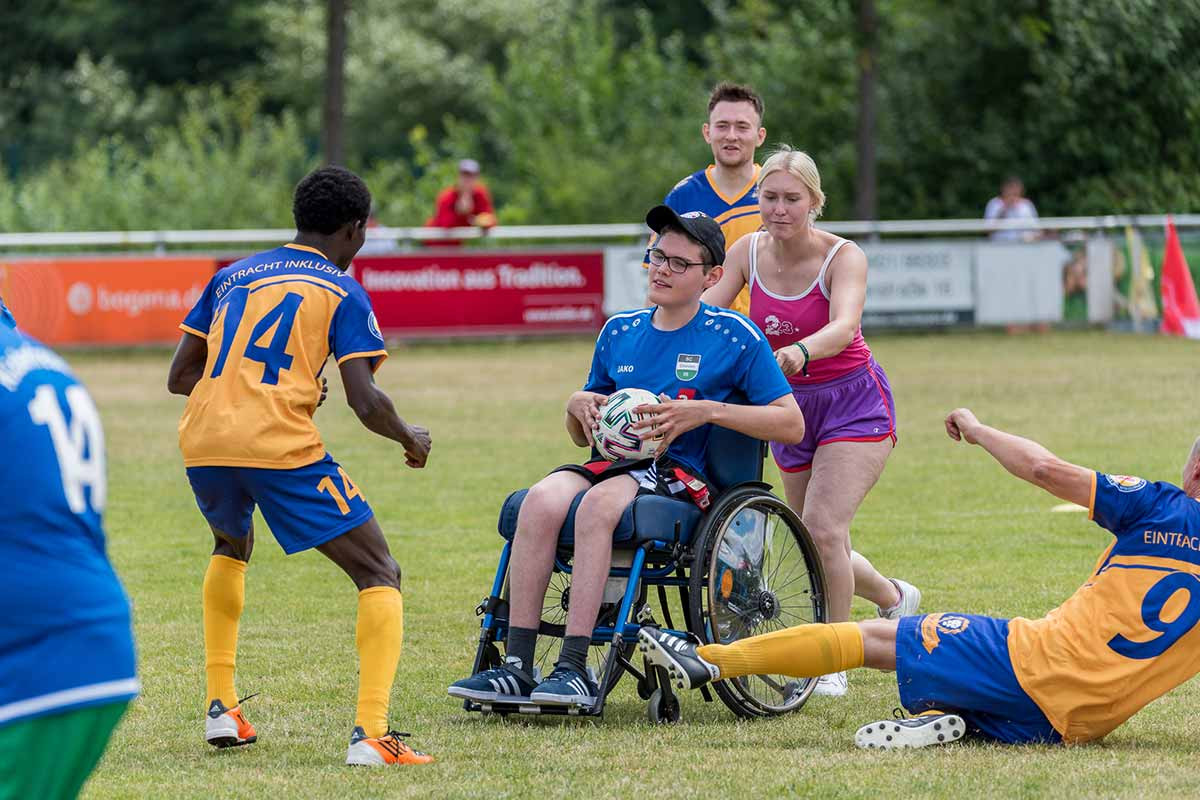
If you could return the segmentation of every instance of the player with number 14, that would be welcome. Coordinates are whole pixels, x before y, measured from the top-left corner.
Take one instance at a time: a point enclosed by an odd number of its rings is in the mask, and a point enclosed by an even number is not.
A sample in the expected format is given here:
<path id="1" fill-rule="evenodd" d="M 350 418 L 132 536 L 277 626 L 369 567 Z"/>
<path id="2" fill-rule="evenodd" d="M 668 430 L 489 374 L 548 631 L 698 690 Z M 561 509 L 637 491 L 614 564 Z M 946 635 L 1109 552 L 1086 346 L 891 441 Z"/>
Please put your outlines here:
<path id="1" fill-rule="evenodd" d="M 184 331 L 169 372 L 168 389 L 189 398 L 179 426 L 180 445 L 196 502 L 212 530 L 215 545 L 202 588 L 207 682 L 205 740 L 216 747 L 247 745 L 257 740 L 257 732 L 244 716 L 233 685 L 239 622 L 244 603 L 244 577 L 253 547 L 252 513 L 257 504 L 277 541 L 288 554 L 315 548 L 343 569 L 359 589 L 356 640 L 360 665 L 357 711 L 347 756 L 348 765 L 423 764 L 433 759 L 412 749 L 388 725 L 388 705 L 403 636 L 400 572 L 369 504 L 345 470 L 327 453 L 312 418 L 325 395 L 322 371 L 331 353 L 340 369 L 348 403 L 367 429 L 401 443 L 408 467 L 423 468 L 431 446 L 429 431 L 402 421 L 372 375 L 388 355 L 366 292 L 346 271 L 363 242 L 372 198 L 360 178 L 343 168 L 325 167 L 305 177 L 296 188 L 293 210 L 298 232 L 293 242 L 233 263 L 216 274 L 180 327 Z"/>

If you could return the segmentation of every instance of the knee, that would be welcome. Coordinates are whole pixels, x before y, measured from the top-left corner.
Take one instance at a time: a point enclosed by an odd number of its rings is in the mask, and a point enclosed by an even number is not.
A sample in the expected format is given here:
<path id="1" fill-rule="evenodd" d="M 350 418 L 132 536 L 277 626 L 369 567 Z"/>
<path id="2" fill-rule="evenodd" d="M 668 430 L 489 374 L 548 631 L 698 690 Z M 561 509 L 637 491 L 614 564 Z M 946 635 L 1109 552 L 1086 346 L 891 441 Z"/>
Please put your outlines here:
<path id="1" fill-rule="evenodd" d="M 582 527 L 586 529 L 607 529 L 611 531 L 616 525 L 629 502 L 629 498 L 623 493 L 606 491 L 603 483 L 584 494 L 576 513 L 576 531 Z"/>
<path id="2" fill-rule="evenodd" d="M 401 590 L 401 568 L 394 558 L 389 554 L 374 563 L 363 565 L 353 573 L 351 577 L 359 591 L 375 587 L 386 586 Z"/>
<path id="3" fill-rule="evenodd" d="M 837 553 L 849 557 L 849 550 L 848 531 L 832 522 L 817 515 L 806 516 L 803 521 L 814 543 L 822 553 Z"/>

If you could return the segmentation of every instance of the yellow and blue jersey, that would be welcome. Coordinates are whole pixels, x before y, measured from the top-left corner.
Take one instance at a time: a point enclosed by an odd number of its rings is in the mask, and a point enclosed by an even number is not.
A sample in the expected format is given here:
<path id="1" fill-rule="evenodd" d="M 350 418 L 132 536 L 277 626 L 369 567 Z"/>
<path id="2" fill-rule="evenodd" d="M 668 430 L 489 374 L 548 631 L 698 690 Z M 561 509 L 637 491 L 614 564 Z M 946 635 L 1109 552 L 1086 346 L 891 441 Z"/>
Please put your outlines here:
<path id="1" fill-rule="evenodd" d="M 1015 618 L 1009 624 L 1008 651 L 1018 682 L 1068 742 L 1101 738 L 1150 702 L 1200 672 L 1200 508 L 1200 504 L 1174 485 L 1097 472 L 1092 478 L 1091 518 L 1116 536 L 1086 583 L 1060 606 L 1038 620 Z"/>
<path id="2" fill-rule="evenodd" d="M 207 340 L 208 353 L 203 375 L 193 389 L 179 425 L 180 445 L 186 467 L 227 466 L 290 469 L 314 463 L 324 458 L 325 449 L 312 418 L 320 398 L 320 372 L 331 353 L 339 364 L 351 358 L 370 358 L 374 370 L 388 356 L 368 297 L 362 286 L 312 247 L 289 244 L 228 265 L 214 276 L 179 328 Z"/>
<path id="3" fill-rule="evenodd" d="M 665 197 L 664 204 L 681 214 L 689 212 L 699 211 L 714 219 L 720 226 L 725 237 L 727 251 L 740 238 L 759 229 L 761 223 L 756 183 L 760 167 L 755 165 L 754 178 L 733 197 L 726 196 L 720 192 L 712 178 L 713 164 L 680 181 Z M 736 298 L 730 308 L 743 314 L 749 314 L 749 292 L 747 286 Z"/>
<path id="4" fill-rule="evenodd" d="M 0 460 L 0 483 L 5 489 L 4 513 L 0 517 L 0 562 L 5 566 L 0 598 L 7 615 L 0 632 L 0 726 L 23 719 L 66 711 L 74 708 L 131 699 L 139 690 L 128 600 L 107 558 L 102 519 L 107 494 L 104 437 L 99 415 L 87 389 L 76 380 L 64 360 L 48 348 L 14 329 L 0 325 L 0 440 L 8 457 Z"/>

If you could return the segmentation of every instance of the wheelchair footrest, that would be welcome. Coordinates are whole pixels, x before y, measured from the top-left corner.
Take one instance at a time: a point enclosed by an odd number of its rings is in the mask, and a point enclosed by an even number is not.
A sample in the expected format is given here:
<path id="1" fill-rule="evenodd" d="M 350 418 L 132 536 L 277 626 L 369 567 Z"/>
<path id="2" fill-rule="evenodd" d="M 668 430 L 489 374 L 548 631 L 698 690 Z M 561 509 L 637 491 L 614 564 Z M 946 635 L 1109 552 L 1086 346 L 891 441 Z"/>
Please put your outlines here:
<path id="1" fill-rule="evenodd" d="M 602 716 L 602 712 L 594 706 L 562 705 L 540 705 L 528 701 L 522 702 L 483 702 L 467 701 L 466 710 L 487 714 L 491 713 L 504 715 L 511 714 L 542 715 L 571 716 Z"/>

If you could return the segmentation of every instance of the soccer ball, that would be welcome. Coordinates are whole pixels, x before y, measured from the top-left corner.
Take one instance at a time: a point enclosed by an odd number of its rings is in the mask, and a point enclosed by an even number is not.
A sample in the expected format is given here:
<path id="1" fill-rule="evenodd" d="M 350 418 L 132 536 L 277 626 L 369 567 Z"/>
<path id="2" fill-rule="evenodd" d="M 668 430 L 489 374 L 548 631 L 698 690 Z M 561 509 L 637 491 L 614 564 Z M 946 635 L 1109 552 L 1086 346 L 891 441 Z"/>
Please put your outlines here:
<path id="1" fill-rule="evenodd" d="M 653 392 L 636 388 L 626 388 L 613 393 L 601 410 L 601 418 L 594 438 L 597 450 L 605 458 L 611 461 L 622 459 L 645 459 L 654 457 L 662 438 L 643 440 L 637 435 L 644 430 L 640 425 L 645 415 L 634 413 L 633 409 L 640 405 L 661 403 L 659 399 Z"/>

